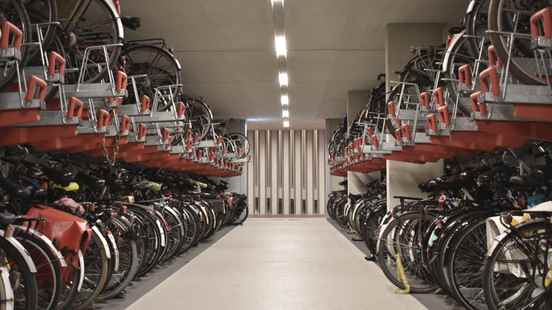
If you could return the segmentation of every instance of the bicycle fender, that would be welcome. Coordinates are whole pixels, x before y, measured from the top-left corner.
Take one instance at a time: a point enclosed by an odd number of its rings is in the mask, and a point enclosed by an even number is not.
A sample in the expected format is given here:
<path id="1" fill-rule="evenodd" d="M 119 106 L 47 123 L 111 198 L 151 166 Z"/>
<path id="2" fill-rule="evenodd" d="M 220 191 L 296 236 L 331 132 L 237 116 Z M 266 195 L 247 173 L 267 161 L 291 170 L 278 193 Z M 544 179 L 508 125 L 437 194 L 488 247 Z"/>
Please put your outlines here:
<path id="1" fill-rule="evenodd" d="M 100 240 L 101 243 L 104 248 L 106 253 L 106 257 L 109 259 L 111 259 L 111 255 L 110 251 L 109 246 L 105 238 L 98 228 L 97 226 L 92 226 L 92 231 L 97 235 Z"/>
<path id="2" fill-rule="evenodd" d="M 59 250 L 55 247 L 50 239 L 43 234 L 31 228 L 21 227 L 18 226 L 17 229 L 23 230 L 38 238 L 39 238 L 45 242 L 50 249 L 52 253 L 54 253 L 60 263 L 61 267 L 63 268 L 67 267 L 67 264 L 63 256 Z"/>
<path id="3" fill-rule="evenodd" d="M 5 237 L 5 231 L 2 229 L 0 229 L 0 236 L 14 247 L 17 251 L 21 253 L 29 269 L 32 273 L 36 273 L 37 271 L 36 266 L 32 258 L 28 252 L 25 248 L 18 240 L 13 237 Z"/>

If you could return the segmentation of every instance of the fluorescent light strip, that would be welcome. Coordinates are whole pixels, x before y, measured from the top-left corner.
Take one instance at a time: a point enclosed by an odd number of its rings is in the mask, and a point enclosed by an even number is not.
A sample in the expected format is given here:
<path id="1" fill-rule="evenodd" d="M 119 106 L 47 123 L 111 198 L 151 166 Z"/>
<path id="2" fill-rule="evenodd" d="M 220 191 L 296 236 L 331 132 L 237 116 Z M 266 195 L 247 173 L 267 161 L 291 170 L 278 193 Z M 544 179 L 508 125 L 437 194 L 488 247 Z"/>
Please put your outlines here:
<path id="1" fill-rule="evenodd" d="M 289 110 L 285 109 L 283 110 L 282 111 L 282 118 L 289 118 L 290 112 L 289 114 Z"/>
<path id="2" fill-rule="evenodd" d="M 289 104 L 289 96 L 285 94 L 283 95 L 281 95 L 281 105 L 284 106 L 288 106 Z"/>
<path id="3" fill-rule="evenodd" d="M 279 82 L 280 87 L 287 87 L 289 83 L 289 79 L 288 74 L 287 72 L 280 72 L 278 77 L 279 81 Z"/>
<path id="4" fill-rule="evenodd" d="M 284 120 L 283 122 L 283 126 L 284 128 L 288 128 L 290 127 L 290 123 L 289 120 Z"/>
<path id="5" fill-rule="evenodd" d="M 279 34 L 281 35 L 275 35 L 275 46 L 276 56 L 279 57 L 287 57 L 287 45 L 286 36 L 283 34 Z"/>

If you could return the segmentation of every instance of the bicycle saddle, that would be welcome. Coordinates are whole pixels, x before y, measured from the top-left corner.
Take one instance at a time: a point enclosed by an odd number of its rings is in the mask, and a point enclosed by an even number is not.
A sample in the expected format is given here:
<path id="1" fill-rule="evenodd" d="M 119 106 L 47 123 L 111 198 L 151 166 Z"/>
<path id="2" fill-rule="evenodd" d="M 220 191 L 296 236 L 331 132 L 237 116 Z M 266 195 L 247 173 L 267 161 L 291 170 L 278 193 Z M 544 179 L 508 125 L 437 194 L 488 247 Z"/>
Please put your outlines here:
<path id="1" fill-rule="evenodd" d="M 22 222 L 25 218 L 24 216 L 19 216 L 9 213 L 0 213 L 0 226 L 5 226 L 14 224 L 18 224 Z"/>

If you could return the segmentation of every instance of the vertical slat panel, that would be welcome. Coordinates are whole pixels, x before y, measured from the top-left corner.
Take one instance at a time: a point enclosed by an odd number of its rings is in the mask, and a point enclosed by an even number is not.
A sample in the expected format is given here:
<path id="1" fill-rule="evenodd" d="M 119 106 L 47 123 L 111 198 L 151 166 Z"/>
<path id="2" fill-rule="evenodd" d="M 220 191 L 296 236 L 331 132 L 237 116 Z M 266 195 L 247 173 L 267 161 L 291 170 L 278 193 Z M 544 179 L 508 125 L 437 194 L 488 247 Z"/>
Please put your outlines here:
<path id="1" fill-rule="evenodd" d="M 314 131 L 310 130 L 306 132 L 306 158 L 305 162 L 306 166 L 306 186 L 307 208 L 307 215 L 313 215 L 314 204 L 313 189 L 314 188 L 313 183 L 314 170 L 313 168 L 314 164 L 313 155 L 313 132 Z"/>
<path id="2" fill-rule="evenodd" d="M 283 153 L 283 132 L 282 130 L 278 130 L 278 142 L 277 140 L 278 148 L 277 160 L 278 172 L 277 188 L 278 198 L 278 209 L 277 214 L 280 215 L 283 213 L 283 177 L 284 169 L 283 164 L 284 160 Z"/>
<path id="3" fill-rule="evenodd" d="M 266 207 L 266 154 L 265 156 L 266 150 L 266 138 L 265 140 L 266 132 L 261 130 L 259 133 L 259 137 L 258 141 L 259 145 L 259 157 L 258 155 L 259 161 L 259 181 L 258 185 L 259 189 L 259 215 L 265 215 Z"/>
<path id="4" fill-rule="evenodd" d="M 326 157 L 327 159 L 326 152 L 327 154 L 326 141 L 326 135 L 327 133 L 324 129 L 319 132 L 319 148 L 318 153 L 319 175 L 318 180 L 319 178 L 319 186 L 318 184 L 319 192 L 318 202 L 319 206 L 319 214 L 325 214 L 326 206 L 326 200 L 327 188 L 326 184 L 327 176 L 326 168 L 327 164 Z"/>
<path id="5" fill-rule="evenodd" d="M 270 140 L 271 146 L 271 215 L 278 215 L 278 168 L 279 164 L 278 159 L 278 131 L 274 130 L 271 135 L 271 142 Z"/>
<path id="6" fill-rule="evenodd" d="M 271 158 L 272 150 L 271 138 L 272 134 L 270 130 L 265 130 L 265 155 L 264 159 L 265 163 L 265 183 L 266 181 L 265 190 L 265 204 L 264 215 L 271 215 L 272 212 L 271 207 L 272 196 L 271 194 L 272 182 L 271 184 L 272 178 L 272 172 L 271 168 L 272 164 Z"/>
<path id="7" fill-rule="evenodd" d="M 320 207 L 319 202 L 319 166 L 318 162 L 319 156 L 319 144 L 318 140 L 319 138 L 319 134 L 316 128 L 313 132 L 313 181 L 313 188 L 314 186 L 313 195 L 313 201 L 314 207 L 313 214 L 319 214 Z"/>
<path id="8" fill-rule="evenodd" d="M 244 181 L 247 185 L 248 202 L 251 214 L 264 216 L 277 215 L 313 215 L 324 214 L 327 189 L 326 146 L 326 130 L 250 130 L 248 136 L 252 150 L 252 157 L 244 170 Z"/>
<path id="9" fill-rule="evenodd" d="M 284 131 L 283 134 L 283 183 L 283 215 L 289 215 L 290 213 L 290 154 L 290 131 Z"/>
<path id="10" fill-rule="evenodd" d="M 302 161 L 302 146 L 301 131 L 297 131 L 295 138 L 295 169 L 294 167 L 295 175 L 295 187 L 294 185 L 295 193 L 295 210 L 294 214 L 297 215 L 302 214 L 302 209 L 301 211 L 302 203 Z"/>
<path id="11" fill-rule="evenodd" d="M 254 169 L 255 153 L 252 158 L 247 164 L 247 189 L 249 214 L 254 214 L 255 189 L 254 176 L 255 172 Z M 248 131 L 247 134 L 248 142 L 249 140 L 251 150 L 254 152 L 255 148 L 254 135 L 252 131 Z"/>
<path id="12" fill-rule="evenodd" d="M 290 202 L 289 215 L 295 214 L 295 210 L 296 190 L 295 191 L 296 184 L 296 159 L 295 161 L 296 155 L 296 147 L 295 130 L 290 130 L 290 152 L 289 156 L 290 166 Z"/>
<path id="13" fill-rule="evenodd" d="M 260 181 L 260 136 L 259 138 L 260 133 L 259 130 L 255 130 L 255 154 L 254 171 L 254 175 L 255 181 L 254 179 L 255 195 L 255 210 L 254 214 L 260 214 L 260 185 L 259 187 Z"/>
<path id="14" fill-rule="evenodd" d="M 306 130 L 301 130 L 301 187 L 301 210 L 300 214 L 307 214 L 307 192 L 306 188 L 307 184 L 307 149 L 306 134 Z"/>

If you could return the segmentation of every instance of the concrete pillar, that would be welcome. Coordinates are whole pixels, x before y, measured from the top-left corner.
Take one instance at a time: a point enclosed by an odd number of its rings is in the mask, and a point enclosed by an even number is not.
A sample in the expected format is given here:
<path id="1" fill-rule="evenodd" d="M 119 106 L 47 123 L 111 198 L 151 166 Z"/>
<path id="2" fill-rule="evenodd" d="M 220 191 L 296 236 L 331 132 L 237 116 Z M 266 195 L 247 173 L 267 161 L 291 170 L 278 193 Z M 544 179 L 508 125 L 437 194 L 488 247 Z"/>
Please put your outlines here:
<path id="1" fill-rule="evenodd" d="M 389 81 L 398 81 L 399 79 L 395 72 L 401 70 L 412 56 L 410 49 L 412 47 L 421 47 L 433 45 L 440 45 L 445 41 L 446 24 L 424 23 L 399 23 L 397 24 L 388 24 L 386 30 L 386 71 L 387 87 L 389 88 Z M 387 203 L 389 210 L 400 203 L 392 197 L 397 196 L 402 196 L 423 197 L 423 193 L 418 190 L 418 184 L 429 179 L 443 174 L 443 162 L 420 164 L 415 164 L 388 160 L 386 164 L 387 176 Z"/>

